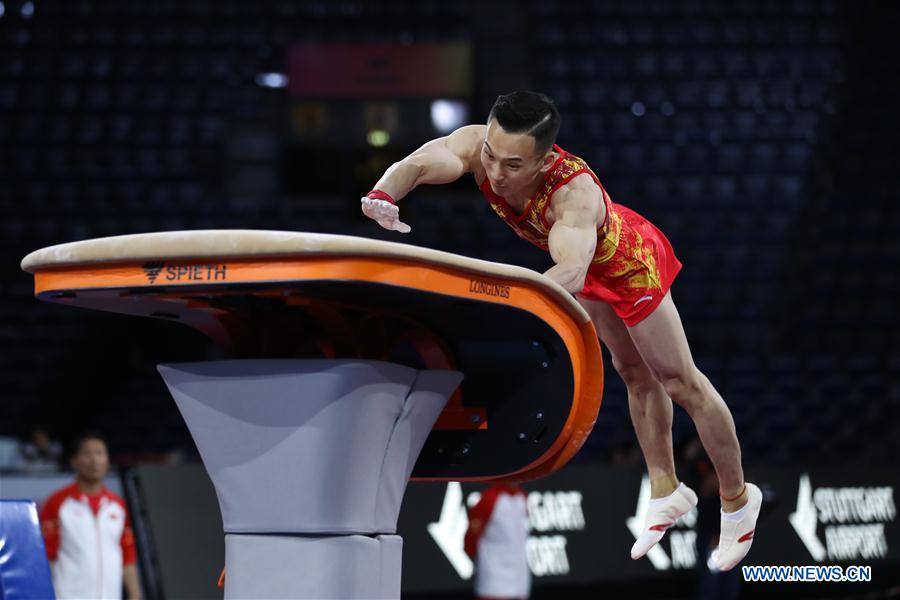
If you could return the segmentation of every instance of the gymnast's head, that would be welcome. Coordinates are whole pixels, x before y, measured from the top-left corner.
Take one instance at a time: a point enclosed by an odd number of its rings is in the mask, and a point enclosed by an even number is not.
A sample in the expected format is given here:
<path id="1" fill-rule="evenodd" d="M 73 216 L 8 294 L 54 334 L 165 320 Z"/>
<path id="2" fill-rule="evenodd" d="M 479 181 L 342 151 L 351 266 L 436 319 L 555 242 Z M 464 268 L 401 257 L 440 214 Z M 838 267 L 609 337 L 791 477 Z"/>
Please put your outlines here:
<path id="1" fill-rule="evenodd" d="M 502 196 L 514 195 L 526 188 L 551 167 L 554 161 L 553 148 L 560 126 L 560 116 L 552 100 L 543 94 L 531 91 L 516 91 L 498 97 L 489 113 L 486 134 L 481 153 L 481 161 L 494 192 Z"/>

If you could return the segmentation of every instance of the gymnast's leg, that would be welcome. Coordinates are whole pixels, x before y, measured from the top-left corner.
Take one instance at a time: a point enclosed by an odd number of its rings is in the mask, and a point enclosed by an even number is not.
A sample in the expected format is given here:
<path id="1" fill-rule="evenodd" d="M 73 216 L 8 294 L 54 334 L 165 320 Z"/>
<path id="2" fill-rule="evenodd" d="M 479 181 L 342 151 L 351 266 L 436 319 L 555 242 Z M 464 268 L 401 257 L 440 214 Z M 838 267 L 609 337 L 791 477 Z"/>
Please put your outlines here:
<path id="1" fill-rule="evenodd" d="M 645 459 L 651 484 L 651 498 L 660 498 L 673 492 L 679 483 L 675 473 L 672 443 L 673 405 L 661 383 L 653 376 L 635 347 L 624 324 L 609 305 L 605 302 L 576 297 L 579 302 L 589 314 L 603 343 L 611 355 L 613 366 L 626 385 L 629 410 L 639 443 Z"/>
<path id="2" fill-rule="evenodd" d="M 684 484 L 679 482 L 675 473 L 672 442 L 672 427 L 673 409 L 672 402 L 662 385 L 653 375 L 637 351 L 624 324 L 609 305 L 603 302 L 577 297 L 579 301 L 591 317 L 602 340 L 610 351 L 614 367 L 626 384 L 630 414 L 645 460 L 651 485 L 651 497 L 646 512 L 643 526 L 631 550 L 632 559 L 639 559 L 659 542 L 674 522 L 697 504 L 696 494 Z"/>
<path id="3" fill-rule="evenodd" d="M 669 292 L 657 308 L 646 318 L 628 329 L 635 346 L 648 367 L 673 401 L 683 407 L 693 420 L 702 443 L 715 468 L 719 480 L 723 514 L 718 555 L 722 559 L 717 566 L 723 570 L 733 567 L 745 556 L 750 546 L 761 499 L 761 492 L 753 484 L 745 485 L 740 449 L 732 416 L 724 401 L 708 379 L 695 366 L 680 318 Z"/>

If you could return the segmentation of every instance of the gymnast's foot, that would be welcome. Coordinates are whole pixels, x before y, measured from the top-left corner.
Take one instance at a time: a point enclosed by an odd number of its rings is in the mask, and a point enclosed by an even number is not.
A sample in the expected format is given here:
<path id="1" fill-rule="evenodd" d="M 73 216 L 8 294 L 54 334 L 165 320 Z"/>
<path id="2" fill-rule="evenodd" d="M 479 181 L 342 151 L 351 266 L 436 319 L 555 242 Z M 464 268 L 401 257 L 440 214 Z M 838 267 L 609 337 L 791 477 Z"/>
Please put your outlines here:
<path id="1" fill-rule="evenodd" d="M 631 550 L 632 559 L 639 559 L 661 540 L 667 530 L 682 516 L 691 510 L 697 503 L 697 497 L 694 491 L 688 487 L 684 483 L 680 483 L 673 493 L 665 497 L 650 500 L 645 519 L 643 531 L 634 544 Z"/>
<path id="2" fill-rule="evenodd" d="M 745 486 L 746 503 L 734 512 L 721 511 L 721 524 L 719 544 L 717 548 L 711 555 L 708 562 L 711 570 L 726 571 L 735 567 L 747 554 L 751 546 L 762 502 L 762 493 L 758 487 L 748 482 Z"/>

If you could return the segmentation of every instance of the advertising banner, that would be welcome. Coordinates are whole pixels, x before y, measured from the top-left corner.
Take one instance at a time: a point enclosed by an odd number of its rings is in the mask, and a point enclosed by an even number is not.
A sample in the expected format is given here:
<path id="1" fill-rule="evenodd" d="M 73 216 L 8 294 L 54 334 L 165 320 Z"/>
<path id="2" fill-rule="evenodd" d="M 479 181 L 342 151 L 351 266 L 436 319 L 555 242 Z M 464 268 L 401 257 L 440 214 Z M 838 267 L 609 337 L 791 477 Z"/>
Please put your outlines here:
<path id="1" fill-rule="evenodd" d="M 706 562 L 706 545 L 698 550 L 698 511 L 691 511 L 669 530 L 662 542 L 642 560 L 632 561 L 629 552 L 644 522 L 641 510 L 650 494 L 649 479 L 638 469 L 591 466 L 568 467 L 550 477 L 526 485 L 530 525 L 527 553 L 535 587 L 666 577 L 690 570 Z M 900 527 L 897 523 L 896 495 L 900 474 L 874 470 L 809 470 L 767 469 L 748 472 L 748 478 L 763 487 L 766 498 L 747 565 L 900 565 Z M 468 523 L 466 507 L 476 503 L 484 484 L 448 483 L 411 483 L 405 497 L 398 530 L 404 539 L 403 589 L 407 592 L 470 589 L 474 566 L 463 550 L 463 539 Z M 719 514 L 713 501 L 714 515 L 704 515 L 717 528 Z"/>

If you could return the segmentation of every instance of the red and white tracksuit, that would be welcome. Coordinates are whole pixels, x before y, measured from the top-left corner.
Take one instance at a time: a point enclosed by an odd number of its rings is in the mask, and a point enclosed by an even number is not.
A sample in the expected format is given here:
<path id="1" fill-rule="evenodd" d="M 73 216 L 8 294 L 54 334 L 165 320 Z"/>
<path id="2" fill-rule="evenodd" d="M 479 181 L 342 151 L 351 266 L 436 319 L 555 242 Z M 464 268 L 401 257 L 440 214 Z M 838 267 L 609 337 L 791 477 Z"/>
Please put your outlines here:
<path id="1" fill-rule="evenodd" d="M 50 495 L 43 506 L 40 515 L 42 530 L 51 567 L 54 589 L 59 600 L 74 598 L 117 599 L 122 598 L 123 566 L 133 564 L 136 560 L 135 543 L 126 506 L 123 499 L 104 488 L 97 495 L 88 495 L 80 490 L 76 482 Z"/>
<path id="2" fill-rule="evenodd" d="M 465 537 L 465 551 L 476 561 L 475 592 L 479 598 L 526 598 L 530 595 L 531 575 L 527 560 L 526 547 L 528 535 L 528 520 L 526 496 L 521 487 L 506 485 L 494 485 L 483 492 L 480 500 L 469 512 L 469 527 Z"/>

